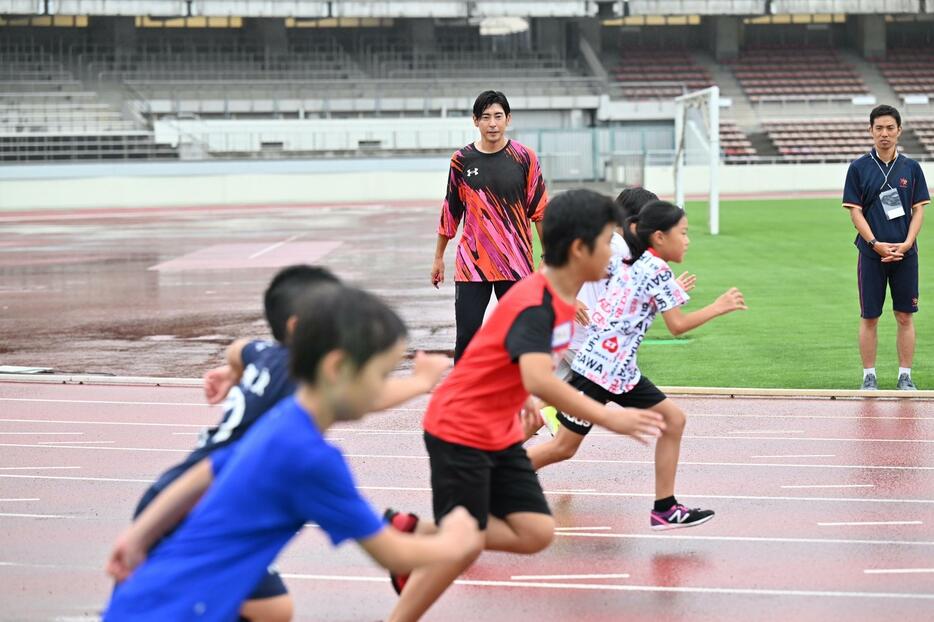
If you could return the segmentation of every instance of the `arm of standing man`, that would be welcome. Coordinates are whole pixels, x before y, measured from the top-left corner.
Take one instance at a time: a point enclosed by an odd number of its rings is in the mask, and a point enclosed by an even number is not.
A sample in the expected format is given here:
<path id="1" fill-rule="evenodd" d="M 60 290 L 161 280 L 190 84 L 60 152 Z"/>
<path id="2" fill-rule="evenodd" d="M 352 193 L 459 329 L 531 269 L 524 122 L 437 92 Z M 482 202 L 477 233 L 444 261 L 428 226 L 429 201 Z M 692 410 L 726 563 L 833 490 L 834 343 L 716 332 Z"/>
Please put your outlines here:
<path id="1" fill-rule="evenodd" d="M 913 180 L 914 186 L 911 201 L 911 220 L 908 233 L 905 241 L 899 246 L 899 250 L 902 254 L 906 253 L 913 247 L 922 226 L 924 214 L 924 208 L 930 201 L 930 197 L 925 178 L 922 170 L 919 164 L 914 163 Z"/>
<path id="2" fill-rule="evenodd" d="M 463 165 L 460 150 L 452 156 L 445 200 L 442 208 L 440 222 L 437 231 L 438 235 L 434 259 L 431 272 L 431 283 L 437 289 L 444 281 L 444 253 L 449 240 L 455 237 L 460 222 L 464 217 L 466 209 L 460 194 Z"/>

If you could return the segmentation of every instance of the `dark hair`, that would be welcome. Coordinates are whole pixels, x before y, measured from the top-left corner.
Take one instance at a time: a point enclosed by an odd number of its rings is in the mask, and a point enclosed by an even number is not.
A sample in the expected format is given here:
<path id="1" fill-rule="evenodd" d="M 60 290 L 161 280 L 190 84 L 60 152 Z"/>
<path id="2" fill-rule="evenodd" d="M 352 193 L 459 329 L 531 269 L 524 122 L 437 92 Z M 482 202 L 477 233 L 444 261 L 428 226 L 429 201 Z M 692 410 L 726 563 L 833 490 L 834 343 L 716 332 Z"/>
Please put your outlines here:
<path id="1" fill-rule="evenodd" d="M 286 325 L 289 317 L 297 313 L 297 301 L 309 288 L 324 283 L 340 283 L 339 279 L 327 269 L 322 267 L 301 264 L 287 267 L 276 274 L 264 294 L 264 306 L 266 318 L 275 339 L 284 344 L 287 337 L 287 330 Z"/>
<path id="2" fill-rule="evenodd" d="M 679 223 L 685 214 L 683 209 L 667 201 L 656 200 L 644 205 L 640 211 L 627 219 L 623 234 L 632 257 L 625 262 L 631 265 L 643 255 L 650 246 L 650 238 L 657 231 L 666 232 Z M 631 229 L 630 224 L 636 224 L 634 233 Z"/>
<path id="3" fill-rule="evenodd" d="M 301 297 L 297 311 L 298 318 L 290 347 L 290 360 L 291 374 L 298 381 L 315 382 L 319 364 L 328 353 L 337 350 L 343 351 L 359 370 L 374 356 L 389 349 L 407 334 L 406 327 L 397 314 L 378 298 L 362 290 L 337 284 L 317 286 Z"/>
<path id="4" fill-rule="evenodd" d="M 473 117 L 479 119 L 482 115 L 484 111 L 493 105 L 497 104 L 501 105 L 506 115 L 510 115 L 510 107 L 507 98 L 502 92 L 489 90 L 479 94 L 474 103 L 473 108 Z"/>
<path id="5" fill-rule="evenodd" d="M 608 224 L 616 222 L 616 206 L 610 198 L 590 190 L 576 189 L 559 194 L 548 203 L 544 217 L 542 239 L 545 264 L 555 267 L 563 266 L 568 262 L 570 247 L 575 240 L 580 239 L 590 250 L 594 249 L 596 239 Z"/>
<path id="6" fill-rule="evenodd" d="M 892 116 L 896 121 L 897 127 L 901 128 L 901 116 L 897 109 L 889 105 L 878 105 L 870 112 L 869 125 L 872 127 L 876 118 L 883 116 Z"/>
<path id="7" fill-rule="evenodd" d="M 638 214 L 643 206 L 652 201 L 658 201 L 658 195 L 642 187 L 627 187 L 618 195 L 615 202 L 617 206 L 618 220 L 620 226 L 625 227 L 626 220 L 630 217 Z"/>

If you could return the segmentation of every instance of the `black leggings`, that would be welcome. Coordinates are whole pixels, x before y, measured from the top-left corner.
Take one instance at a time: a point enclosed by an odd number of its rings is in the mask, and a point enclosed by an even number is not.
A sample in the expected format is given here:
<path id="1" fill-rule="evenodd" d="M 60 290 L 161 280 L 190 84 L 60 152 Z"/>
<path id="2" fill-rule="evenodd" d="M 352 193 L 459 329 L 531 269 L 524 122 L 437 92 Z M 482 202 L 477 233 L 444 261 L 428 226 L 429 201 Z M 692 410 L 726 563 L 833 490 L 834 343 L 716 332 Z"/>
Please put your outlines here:
<path id="1" fill-rule="evenodd" d="M 479 329 L 482 324 L 485 311 L 489 303 L 491 292 L 495 292 L 498 301 L 516 281 L 470 282 L 459 282 L 455 282 L 455 301 L 456 341 L 454 355 L 455 363 L 460 359 L 474 335 Z"/>

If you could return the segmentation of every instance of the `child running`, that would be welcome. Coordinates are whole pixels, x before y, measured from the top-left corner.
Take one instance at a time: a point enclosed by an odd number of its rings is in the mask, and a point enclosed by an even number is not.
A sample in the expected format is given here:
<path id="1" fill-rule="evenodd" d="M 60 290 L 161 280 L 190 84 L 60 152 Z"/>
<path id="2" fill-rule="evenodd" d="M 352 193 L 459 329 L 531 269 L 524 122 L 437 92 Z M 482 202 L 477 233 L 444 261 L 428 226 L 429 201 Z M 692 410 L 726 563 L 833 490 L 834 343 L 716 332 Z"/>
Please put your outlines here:
<path id="1" fill-rule="evenodd" d="M 298 303 L 290 359 L 291 374 L 299 384 L 295 395 L 281 401 L 237 443 L 213 452 L 163 491 L 116 542 L 107 570 L 118 582 L 104 620 L 236 620 L 238 610 L 284 546 L 309 520 L 317 523 L 335 545 L 354 538 L 376 562 L 398 573 L 432 563 L 457 563 L 476 554 L 481 542 L 476 522 L 461 507 L 451 513 L 434 536 L 415 536 L 388 529 L 358 492 L 342 453 L 326 441 L 323 434 L 335 422 L 357 420 L 370 410 L 405 350 L 405 327 L 397 315 L 376 298 L 359 290 L 335 285 L 321 285 Z M 149 548 L 190 510 L 188 518 L 143 561 Z"/>
<path id="2" fill-rule="evenodd" d="M 539 482 L 522 445 L 524 435 L 518 412 L 532 393 L 579 418 L 642 441 L 642 436 L 657 436 L 663 424 L 660 414 L 634 409 L 612 410 L 576 391 L 554 375 L 554 363 L 571 341 L 576 295 L 583 283 L 604 277 L 610 257 L 615 211 L 612 200 L 590 191 L 576 190 L 561 194 L 548 205 L 543 223 L 544 270 L 530 275 L 513 286 L 468 345 L 462 358 L 432 396 L 424 420 L 424 438 L 430 461 L 433 510 L 436 521 L 442 521 L 456 506 L 464 506 L 479 522 L 486 550 L 533 554 L 546 548 L 553 539 L 554 521 Z M 408 577 L 394 577 L 393 584 L 402 594 L 389 619 L 394 622 L 418 620 L 462 572 L 472 564 L 476 556 L 462 561 L 440 563 L 417 570 Z M 396 529 L 428 534 L 436 528 L 430 521 L 419 521 L 413 514 L 387 512 Z"/>
<path id="3" fill-rule="evenodd" d="M 297 317 L 298 304 L 314 287 L 324 284 L 339 284 L 339 279 L 324 267 L 306 265 L 293 265 L 283 269 L 276 274 L 264 293 L 264 312 L 274 340 L 238 340 L 228 347 L 226 353 L 227 364 L 211 370 L 204 375 L 206 400 L 213 405 L 224 400 L 222 419 L 217 426 L 204 432 L 197 446 L 183 461 L 164 472 L 146 491 L 138 503 L 133 517 L 139 516 L 157 496 L 188 470 L 216 451 L 237 442 L 257 420 L 281 400 L 294 394 L 297 386 L 288 373 L 289 344 Z M 374 410 L 384 410 L 430 390 L 450 366 L 450 360 L 446 357 L 421 353 L 416 354 L 412 376 L 388 379 Z M 241 617 L 251 620 L 288 620 L 292 618 L 293 603 L 286 586 L 275 567 L 270 566 L 252 591 L 240 612 Z"/>
<path id="4" fill-rule="evenodd" d="M 656 444 L 655 463 L 655 503 L 650 515 L 650 526 L 656 530 L 695 526 L 710 520 L 714 514 L 713 510 L 690 509 L 679 503 L 674 496 L 675 478 L 686 417 L 684 412 L 639 371 L 636 359 L 637 351 L 656 315 L 661 313 L 669 331 L 676 336 L 698 327 L 714 318 L 746 307 L 742 294 L 735 287 L 728 290 L 713 303 L 697 311 L 685 314 L 678 308 L 690 299 L 674 276 L 667 262 L 681 263 L 689 245 L 687 218 L 681 208 L 663 201 L 652 201 L 629 219 L 623 235 L 631 252 L 631 259 L 615 259 L 606 291 L 591 314 L 591 324 L 585 341 L 572 365 L 571 386 L 601 403 L 613 402 L 625 408 L 647 408 L 662 414 L 666 427 Z M 591 427 L 591 422 L 569 414 L 558 406 L 559 431 L 554 439 L 529 448 L 528 455 L 535 469 L 573 457 Z"/>

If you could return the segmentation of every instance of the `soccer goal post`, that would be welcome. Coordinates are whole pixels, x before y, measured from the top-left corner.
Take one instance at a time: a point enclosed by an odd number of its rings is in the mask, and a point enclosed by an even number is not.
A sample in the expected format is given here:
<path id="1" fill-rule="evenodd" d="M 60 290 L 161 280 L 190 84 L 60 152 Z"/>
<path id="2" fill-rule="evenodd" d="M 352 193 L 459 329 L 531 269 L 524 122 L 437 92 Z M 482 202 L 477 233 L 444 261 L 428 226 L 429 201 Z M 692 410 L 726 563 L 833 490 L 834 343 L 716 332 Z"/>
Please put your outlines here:
<path id="1" fill-rule="evenodd" d="M 715 86 L 690 93 L 675 98 L 675 152 L 674 171 L 675 203 L 681 207 L 685 208 L 685 170 L 686 166 L 701 167 L 706 165 L 708 173 L 709 230 L 712 235 L 719 234 L 719 177 L 720 155 L 719 120 L 719 88 Z"/>

